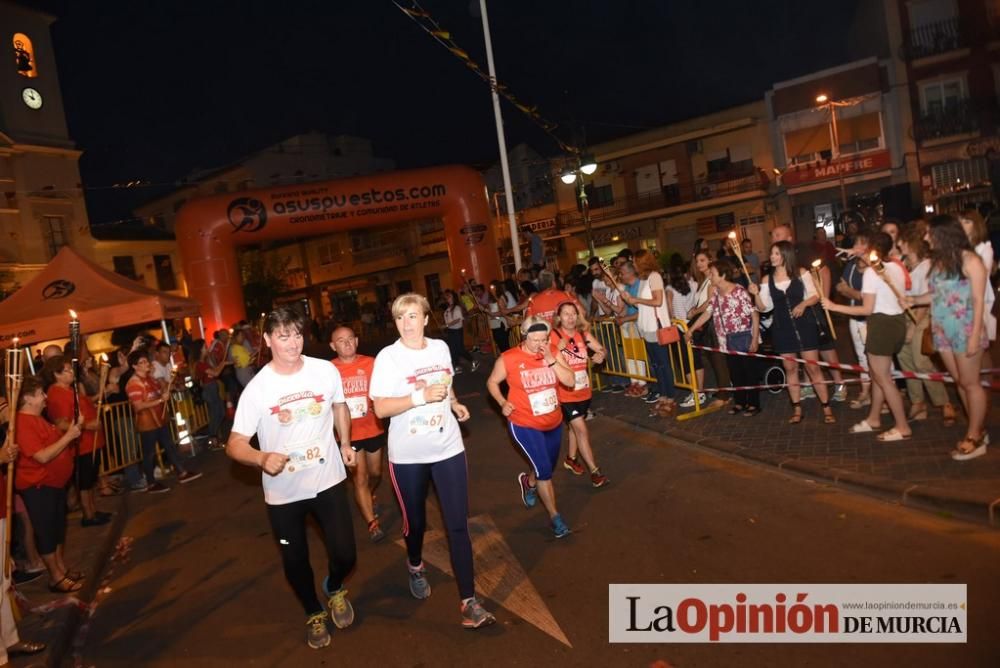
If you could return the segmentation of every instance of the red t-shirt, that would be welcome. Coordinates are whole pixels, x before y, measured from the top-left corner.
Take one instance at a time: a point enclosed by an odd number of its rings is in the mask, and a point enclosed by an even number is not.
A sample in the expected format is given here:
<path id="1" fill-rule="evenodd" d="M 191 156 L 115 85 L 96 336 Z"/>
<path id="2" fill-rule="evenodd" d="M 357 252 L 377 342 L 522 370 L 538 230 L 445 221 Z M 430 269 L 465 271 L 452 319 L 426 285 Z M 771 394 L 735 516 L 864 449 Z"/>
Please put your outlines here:
<path id="1" fill-rule="evenodd" d="M 15 486 L 19 490 L 42 486 L 58 488 L 64 487 L 69 481 L 72 475 L 74 464 L 74 456 L 71 447 L 64 448 L 54 459 L 45 464 L 40 463 L 33 458 L 34 454 L 55 443 L 63 436 L 63 432 L 43 417 L 18 412 L 16 420 L 16 438 L 19 449 L 19 455 L 16 467 Z"/>
<path id="2" fill-rule="evenodd" d="M 525 310 L 525 317 L 535 315 L 542 316 L 551 323 L 558 307 L 563 303 L 568 302 L 577 303 L 580 313 L 584 313 L 585 311 L 578 301 L 563 291 L 552 289 L 548 289 L 532 296 L 528 305 Z"/>
<path id="3" fill-rule="evenodd" d="M 62 419 L 69 423 L 73 423 L 73 404 L 72 389 L 54 384 L 47 391 L 46 413 L 52 422 Z M 79 455 L 93 453 L 95 447 L 99 450 L 103 445 L 103 432 L 84 429 L 81 437 L 77 441 Z M 80 412 L 86 423 L 92 422 L 97 416 L 96 407 L 84 392 L 79 393 Z"/>
<path id="4" fill-rule="evenodd" d="M 128 381 L 125 390 L 134 412 L 137 431 L 141 432 L 154 430 L 164 425 L 162 404 L 140 410 L 135 410 L 134 403 L 139 402 L 147 402 L 161 398 L 161 385 L 151 374 L 144 379 L 134 374 Z"/>
<path id="5" fill-rule="evenodd" d="M 563 331 L 551 331 L 551 348 L 553 355 L 561 355 L 574 372 L 575 380 L 573 388 L 566 387 L 560 383 L 556 386 L 559 403 L 573 403 L 589 400 L 592 396 L 588 371 L 588 358 L 586 344 L 583 333 L 575 331 L 571 337 L 567 337 Z M 558 348 L 562 337 L 567 338 L 568 344 L 565 349 L 560 353 Z"/>
<path id="6" fill-rule="evenodd" d="M 358 354 L 353 362 L 347 363 L 337 357 L 332 362 L 340 374 L 344 393 L 351 415 L 351 441 L 359 441 L 374 437 L 385 432 L 381 422 L 374 412 L 372 400 L 368 397 L 369 385 L 374 365 L 374 358 Z"/>
<path id="7" fill-rule="evenodd" d="M 506 371 L 509 390 L 507 400 L 514 405 L 514 410 L 507 418 L 515 425 L 545 431 L 549 431 L 559 426 L 562 419 L 556 388 L 559 382 L 554 370 L 547 365 L 542 356 L 529 354 L 519 346 L 503 352 L 502 357 Z"/>

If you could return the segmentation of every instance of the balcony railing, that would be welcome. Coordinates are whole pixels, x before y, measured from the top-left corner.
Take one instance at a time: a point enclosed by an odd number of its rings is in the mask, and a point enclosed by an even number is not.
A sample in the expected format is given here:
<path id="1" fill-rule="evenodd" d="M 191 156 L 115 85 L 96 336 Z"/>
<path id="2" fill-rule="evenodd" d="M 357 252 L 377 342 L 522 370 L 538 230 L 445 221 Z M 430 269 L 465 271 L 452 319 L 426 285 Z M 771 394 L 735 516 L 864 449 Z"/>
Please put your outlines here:
<path id="1" fill-rule="evenodd" d="M 755 191 L 765 191 L 768 187 L 769 181 L 766 173 L 761 170 L 756 170 L 748 175 L 724 179 L 708 179 L 665 186 L 661 191 L 629 197 L 617 197 L 612 205 L 604 207 L 591 207 L 590 218 L 592 223 L 689 204 Z M 579 225 L 583 223 L 582 211 L 560 211 L 558 215 L 560 227 Z"/>
<path id="2" fill-rule="evenodd" d="M 927 24 L 913 29 L 910 33 L 906 51 L 909 59 L 917 59 L 944 53 L 957 49 L 965 45 L 958 18 L 954 17 L 940 22 Z"/>
<path id="3" fill-rule="evenodd" d="M 970 100 L 963 100 L 955 104 L 948 105 L 941 109 L 928 112 L 920 116 L 915 125 L 915 135 L 918 140 L 925 141 L 952 136 L 972 133 L 979 130 L 979 117 L 976 109 Z"/>

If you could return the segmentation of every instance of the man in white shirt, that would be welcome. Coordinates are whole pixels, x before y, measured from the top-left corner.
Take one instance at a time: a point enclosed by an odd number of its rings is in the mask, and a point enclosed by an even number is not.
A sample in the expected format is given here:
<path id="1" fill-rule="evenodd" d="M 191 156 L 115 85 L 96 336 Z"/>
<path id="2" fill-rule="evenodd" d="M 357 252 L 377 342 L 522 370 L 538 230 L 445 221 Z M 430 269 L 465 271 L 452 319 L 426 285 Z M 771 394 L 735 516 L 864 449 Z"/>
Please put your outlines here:
<path id="1" fill-rule="evenodd" d="M 306 522 L 309 515 L 315 516 L 324 536 L 328 557 L 328 573 L 323 585 L 335 627 L 346 628 L 354 621 L 354 611 L 342 585 L 357 560 L 350 506 L 348 499 L 345 466 L 354 466 L 355 455 L 350 436 L 350 417 L 338 368 L 326 361 L 302 355 L 304 318 L 295 308 L 283 305 L 266 317 L 264 341 L 271 351 L 272 359 L 247 385 L 240 398 L 226 452 L 234 461 L 261 469 L 266 510 L 282 557 L 285 576 L 307 615 L 307 643 L 314 650 L 329 645 L 331 640 L 326 622 L 328 615 L 316 594 L 306 538 Z M 249 442 L 256 433 L 261 449 L 254 449 Z M 334 425 L 340 438 L 339 452 L 334 436 Z"/>

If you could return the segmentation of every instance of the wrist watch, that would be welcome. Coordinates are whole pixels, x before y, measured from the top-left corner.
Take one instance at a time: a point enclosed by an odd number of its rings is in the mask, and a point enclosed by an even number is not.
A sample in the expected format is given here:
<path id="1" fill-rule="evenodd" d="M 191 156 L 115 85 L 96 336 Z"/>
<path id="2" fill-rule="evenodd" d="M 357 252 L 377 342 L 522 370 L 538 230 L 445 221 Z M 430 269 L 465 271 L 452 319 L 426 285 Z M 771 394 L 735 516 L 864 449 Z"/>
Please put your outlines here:
<path id="1" fill-rule="evenodd" d="M 356 453 L 360 452 L 361 448 L 356 445 L 352 442 L 349 446 L 352 451 Z"/>

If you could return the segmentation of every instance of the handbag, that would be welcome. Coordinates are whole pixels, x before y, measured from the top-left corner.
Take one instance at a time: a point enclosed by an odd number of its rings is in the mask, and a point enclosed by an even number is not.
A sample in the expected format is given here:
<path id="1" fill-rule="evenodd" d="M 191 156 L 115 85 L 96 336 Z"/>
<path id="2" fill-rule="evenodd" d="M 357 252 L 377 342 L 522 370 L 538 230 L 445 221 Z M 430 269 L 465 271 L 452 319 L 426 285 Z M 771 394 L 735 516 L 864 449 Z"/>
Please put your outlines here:
<path id="1" fill-rule="evenodd" d="M 921 353 L 926 356 L 931 356 L 937 352 L 934 345 L 932 332 L 931 319 L 928 317 L 927 325 L 922 334 L 921 339 Z"/>
<path id="2" fill-rule="evenodd" d="M 657 327 L 656 335 L 657 335 L 657 343 L 664 346 L 676 343 L 680 340 L 679 330 L 676 326 L 670 325 L 663 327 L 657 313 L 656 317 Z"/>

